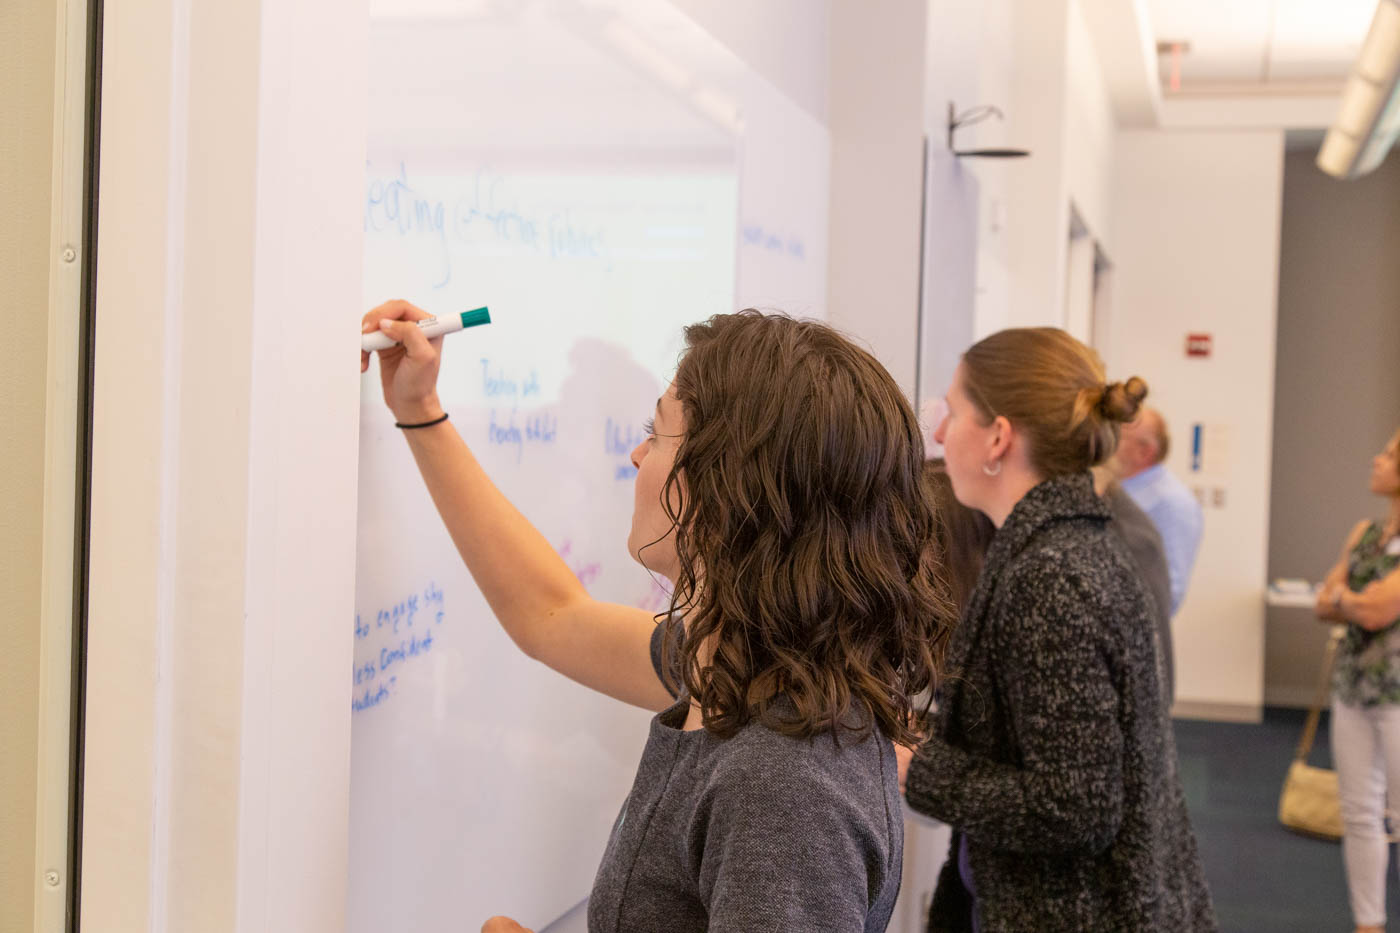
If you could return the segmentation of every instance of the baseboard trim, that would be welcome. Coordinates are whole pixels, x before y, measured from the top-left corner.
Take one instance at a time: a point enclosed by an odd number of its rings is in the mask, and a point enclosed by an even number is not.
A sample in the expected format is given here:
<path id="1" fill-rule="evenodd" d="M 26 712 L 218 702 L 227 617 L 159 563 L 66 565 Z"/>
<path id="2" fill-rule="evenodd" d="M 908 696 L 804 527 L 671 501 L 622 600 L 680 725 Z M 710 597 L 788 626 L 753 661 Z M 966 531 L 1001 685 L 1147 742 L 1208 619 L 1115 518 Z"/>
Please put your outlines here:
<path id="1" fill-rule="evenodd" d="M 1173 705 L 1171 712 L 1172 718 L 1255 724 L 1262 722 L 1263 709 L 1262 705 L 1201 701 L 1179 700 Z"/>
<path id="2" fill-rule="evenodd" d="M 1310 709 L 1317 697 L 1317 687 L 1313 686 L 1277 686 L 1265 688 L 1265 705 L 1272 706 L 1299 709 Z M 1325 702 L 1330 703 L 1330 694 Z"/>

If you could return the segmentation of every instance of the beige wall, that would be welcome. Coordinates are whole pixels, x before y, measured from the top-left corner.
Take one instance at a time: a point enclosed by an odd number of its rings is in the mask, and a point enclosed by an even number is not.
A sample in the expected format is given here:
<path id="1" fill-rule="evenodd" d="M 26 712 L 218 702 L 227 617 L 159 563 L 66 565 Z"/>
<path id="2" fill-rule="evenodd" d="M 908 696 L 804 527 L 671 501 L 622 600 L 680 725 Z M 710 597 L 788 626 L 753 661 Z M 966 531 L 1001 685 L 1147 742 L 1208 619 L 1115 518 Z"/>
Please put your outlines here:
<path id="1" fill-rule="evenodd" d="M 1394 154 L 1375 173 L 1351 182 L 1338 182 L 1315 169 L 1315 147 L 1287 154 L 1284 177 L 1269 555 L 1269 576 L 1319 580 L 1336 556 L 1353 522 L 1382 514 L 1385 505 L 1367 492 L 1369 460 L 1400 424 L 1400 267 L 1400 157 Z M 1266 631 L 1266 698 L 1271 704 L 1300 706 L 1312 702 L 1327 628 L 1318 624 L 1309 610 L 1271 607 Z"/>
<path id="2" fill-rule="evenodd" d="M 0 368 L 0 499 L 6 505 L 0 516 L 0 606 L 4 606 L 4 650 L 0 652 L 0 796 L 0 933 L 30 931 L 33 921 L 41 551 L 48 287 L 48 270 L 56 4 L 53 0 L 6 0 L 0 7 L 0 202 L 5 208 L 5 222 L 0 225 L 0 294 L 6 295 L 9 349 Z"/>

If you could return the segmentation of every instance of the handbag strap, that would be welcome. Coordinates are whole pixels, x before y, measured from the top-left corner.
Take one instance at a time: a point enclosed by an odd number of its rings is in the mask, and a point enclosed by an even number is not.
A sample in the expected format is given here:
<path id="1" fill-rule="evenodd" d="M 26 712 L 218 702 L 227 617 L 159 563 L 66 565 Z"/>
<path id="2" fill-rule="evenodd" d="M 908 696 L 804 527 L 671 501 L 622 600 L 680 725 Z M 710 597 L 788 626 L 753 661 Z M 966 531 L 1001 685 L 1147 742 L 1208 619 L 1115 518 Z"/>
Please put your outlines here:
<path id="1" fill-rule="evenodd" d="M 1327 703 L 1337 648 L 1345 632 L 1345 626 L 1339 624 L 1333 626 L 1325 649 L 1316 698 L 1309 711 L 1301 739 L 1295 753 L 1295 760 L 1302 761 L 1306 759 L 1313 746 L 1321 710 Z"/>

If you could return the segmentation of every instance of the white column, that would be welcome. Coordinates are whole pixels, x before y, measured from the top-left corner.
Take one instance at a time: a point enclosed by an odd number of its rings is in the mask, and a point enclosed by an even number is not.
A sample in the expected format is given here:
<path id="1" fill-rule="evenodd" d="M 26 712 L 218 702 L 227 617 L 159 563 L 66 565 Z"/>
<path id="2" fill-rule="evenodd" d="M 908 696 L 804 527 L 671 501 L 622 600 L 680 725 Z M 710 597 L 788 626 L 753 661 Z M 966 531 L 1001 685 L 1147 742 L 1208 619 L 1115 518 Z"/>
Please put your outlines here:
<path id="1" fill-rule="evenodd" d="M 359 306 L 367 12 L 362 4 L 309 0 L 265 5 L 194 0 L 151 0 L 106 9 L 99 206 L 93 495 L 81 912 L 107 930 L 335 930 L 344 924 L 350 733 L 345 672 L 351 655 L 358 399 L 355 327 Z"/>
<path id="2" fill-rule="evenodd" d="M 1032 156 L 1006 165 L 1009 304 L 1004 326 L 1062 325 L 1064 320 L 1065 274 L 1070 212 L 1066 180 L 1067 146 L 1065 131 L 1069 97 L 1067 55 L 1070 9 L 1068 0 L 1015 0 L 1013 13 L 1014 57 L 1012 96 L 1007 115 L 1007 139 L 1032 151 Z"/>
<path id="3" fill-rule="evenodd" d="M 1114 307 L 1110 341 L 1105 354 L 1113 378 L 1141 375 L 1151 387 L 1150 403 L 1163 413 L 1173 436 L 1166 467 L 1205 498 L 1204 535 L 1185 599 L 1173 621 L 1178 715 L 1257 722 L 1263 706 L 1263 646 L 1273 448 L 1272 435 L 1284 139 L 1280 130 L 1131 131 L 1119 134 L 1120 170 L 1115 189 Z M 1185 345 L 1188 333 L 1208 333 L 1214 338 L 1210 358 L 1188 358 Z M 1200 471 L 1192 471 L 1192 428 L 1202 424 L 1205 460 Z"/>

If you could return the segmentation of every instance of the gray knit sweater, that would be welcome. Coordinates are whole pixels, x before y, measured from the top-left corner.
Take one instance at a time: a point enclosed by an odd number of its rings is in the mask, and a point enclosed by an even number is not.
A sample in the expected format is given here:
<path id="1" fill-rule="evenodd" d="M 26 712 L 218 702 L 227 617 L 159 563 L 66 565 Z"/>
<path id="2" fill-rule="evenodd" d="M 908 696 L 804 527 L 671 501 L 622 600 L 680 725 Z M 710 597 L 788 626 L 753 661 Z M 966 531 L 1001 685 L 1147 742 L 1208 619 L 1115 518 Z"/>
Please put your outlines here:
<path id="1" fill-rule="evenodd" d="M 1086 933 L 1184 933 L 1217 929 L 1177 773 L 1176 750 L 1162 700 L 1153 640 L 1154 619 L 1146 592 L 1119 538 L 1105 527 L 1110 514 L 1085 475 L 1042 482 L 1020 501 L 992 541 L 981 577 L 950 647 L 947 685 L 931 739 L 909 770 L 906 798 L 913 808 L 948 823 L 966 837 L 982 933 Z M 929 923 L 934 933 L 972 929 L 968 900 L 950 858 L 937 887 Z"/>

